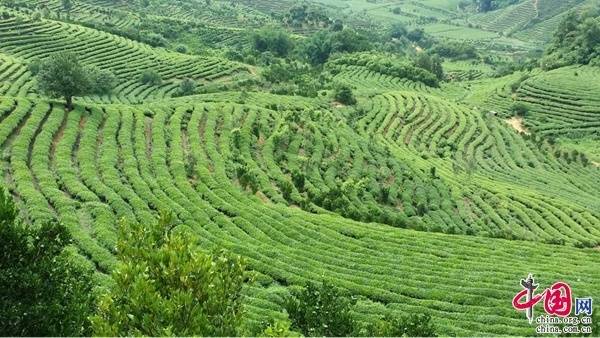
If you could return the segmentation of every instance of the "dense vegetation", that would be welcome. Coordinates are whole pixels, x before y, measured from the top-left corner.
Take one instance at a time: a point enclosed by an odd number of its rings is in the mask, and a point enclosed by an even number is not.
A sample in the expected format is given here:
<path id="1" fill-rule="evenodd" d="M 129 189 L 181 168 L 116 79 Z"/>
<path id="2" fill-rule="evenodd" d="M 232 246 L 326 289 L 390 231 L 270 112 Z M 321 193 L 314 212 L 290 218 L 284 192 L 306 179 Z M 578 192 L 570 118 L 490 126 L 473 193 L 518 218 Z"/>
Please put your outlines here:
<path id="1" fill-rule="evenodd" d="M 0 3 L 0 167 L 3 183 L 12 199 L 1 195 L 2 286 L 17 291 L 0 293 L 0 332 L 16 335 L 404 336 L 533 335 L 533 330 L 523 315 L 509 306 L 522 278 L 532 272 L 544 287 L 560 279 L 571 283 L 575 297 L 600 297 L 600 200 L 597 187 L 600 182 L 600 86 L 598 12 L 589 0 L 417 1 L 316 0 L 299 3 L 291 0 L 213 1 L 14 0 Z M 68 297 L 59 297 L 66 290 L 76 290 Z"/>
<path id="2" fill-rule="evenodd" d="M 159 221 L 148 226 L 139 224 L 122 224 L 119 230 L 119 240 L 117 244 L 117 256 L 120 262 L 112 274 L 113 283 L 107 293 L 100 296 L 97 315 L 92 318 L 94 333 L 101 336 L 235 336 L 241 334 L 240 329 L 242 317 L 242 298 L 241 291 L 244 284 L 244 264 L 240 257 L 231 257 L 224 253 L 213 256 L 204 254 L 195 247 L 194 241 L 185 230 L 176 230 L 169 214 L 163 214 Z"/>
<path id="3" fill-rule="evenodd" d="M 88 318 L 94 307 L 92 274 L 93 270 L 90 265 L 78 258 L 74 248 L 70 247 L 72 240 L 67 228 L 56 221 L 45 223 L 38 227 L 22 223 L 17 217 L 17 211 L 11 199 L 1 190 L 0 195 L 0 241 L 2 248 L 0 255 L 0 319 L 0 330 L 3 335 L 20 336 L 82 336 L 91 334 Z"/>
<path id="4" fill-rule="evenodd" d="M 560 23 L 554 35 L 554 39 L 546 52 L 547 55 L 542 60 L 542 66 L 547 69 L 552 69 L 567 65 L 579 64 L 600 66 L 600 8 L 592 8 L 579 13 L 574 11 L 569 12 L 566 16 Z"/>

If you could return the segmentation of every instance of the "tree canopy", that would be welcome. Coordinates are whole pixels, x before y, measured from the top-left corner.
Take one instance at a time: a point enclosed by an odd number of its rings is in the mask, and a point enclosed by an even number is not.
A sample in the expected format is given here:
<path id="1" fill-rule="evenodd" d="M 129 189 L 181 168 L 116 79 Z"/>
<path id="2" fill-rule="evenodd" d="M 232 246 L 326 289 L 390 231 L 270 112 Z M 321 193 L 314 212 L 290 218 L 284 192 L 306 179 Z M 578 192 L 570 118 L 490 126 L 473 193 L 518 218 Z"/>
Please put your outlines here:
<path id="1" fill-rule="evenodd" d="M 75 96 L 81 96 L 89 94 L 109 94 L 116 82 L 116 78 L 111 72 L 94 67 L 85 67 L 80 63 L 78 58 L 75 54 L 68 52 L 61 52 L 52 55 L 41 63 L 37 75 L 39 89 L 48 96 L 57 98 L 61 97 L 65 99 L 66 105 L 68 109 L 72 109 L 72 98 Z"/>
<path id="2" fill-rule="evenodd" d="M 353 328 L 354 322 L 351 311 L 355 300 L 344 295 L 341 290 L 325 281 L 320 284 L 308 282 L 302 290 L 286 300 L 285 307 L 292 323 L 292 327 L 299 330 L 303 334 L 307 336 L 333 336 L 338 337 L 351 335 Z"/>
<path id="3" fill-rule="evenodd" d="M 333 336 L 338 337 L 342 336 L 413 337 L 436 337 L 436 329 L 431 320 L 431 316 L 423 313 L 417 313 L 400 317 L 387 315 L 377 319 L 366 321 L 360 321 L 355 318 L 354 307 L 357 299 L 347 294 L 342 290 L 325 281 L 321 283 L 307 282 L 301 290 L 293 292 L 291 296 L 286 299 L 285 308 L 291 322 L 291 328 L 300 332 L 306 336 L 312 337 Z M 288 327 L 283 323 L 276 323 L 271 326 L 283 332 L 289 332 Z"/>
<path id="4" fill-rule="evenodd" d="M 93 270 L 89 263 L 76 254 L 74 248 L 70 246 L 72 239 L 66 227 L 58 222 L 45 223 L 39 226 L 24 225 L 17 217 L 17 212 L 11 199 L 0 188 L 0 242 L 2 246 L 0 253 L 0 333 L 7 336 L 79 336 L 91 334 L 88 318 L 94 307 L 93 290 Z"/>
<path id="5" fill-rule="evenodd" d="M 600 7 L 589 9 L 581 12 L 573 11 L 569 12 L 561 22 L 554 34 L 552 42 L 547 49 L 544 56 L 541 61 L 541 66 L 546 69 L 552 69 L 568 65 L 577 64 L 584 64 L 600 65 Z"/>
<path id="6" fill-rule="evenodd" d="M 199 251 L 192 234 L 184 229 L 175 228 L 169 215 L 164 213 L 157 223 L 149 225 L 122 223 L 120 227 L 117 254 L 120 262 L 112 274 L 112 283 L 108 291 L 100 297 L 97 315 L 92 318 L 94 333 L 103 336 L 137 336 L 141 335 L 156 336 L 237 336 L 242 317 L 242 299 L 241 290 L 245 280 L 244 262 L 240 257 L 221 252 L 211 255 Z"/>
<path id="7" fill-rule="evenodd" d="M 261 30 L 257 31 L 252 34 L 252 42 L 255 50 L 262 53 L 263 52 L 269 51 L 279 57 L 286 57 L 291 52 L 294 47 L 294 43 L 286 32 L 279 30 L 266 28 Z"/>

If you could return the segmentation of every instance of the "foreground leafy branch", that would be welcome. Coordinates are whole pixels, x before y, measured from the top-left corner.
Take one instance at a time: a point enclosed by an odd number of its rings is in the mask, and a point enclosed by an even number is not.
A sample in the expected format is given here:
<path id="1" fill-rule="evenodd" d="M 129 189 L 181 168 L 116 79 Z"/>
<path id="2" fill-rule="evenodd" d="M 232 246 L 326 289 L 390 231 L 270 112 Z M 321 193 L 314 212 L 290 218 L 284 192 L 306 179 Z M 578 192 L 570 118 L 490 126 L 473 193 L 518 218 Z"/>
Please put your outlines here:
<path id="1" fill-rule="evenodd" d="M 241 292 L 245 277 L 243 260 L 238 256 L 232 256 L 223 252 L 212 255 L 205 254 L 198 250 L 191 235 L 187 232 L 174 228 L 171 216 L 165 214 L 154 224 L 149 225 L 121 223 L 117 249 L 120 262 L 112 275 L 112 284 L 107 292 L 100 297 L 98 314 L 91 319 L 95 334 L 105 336 L 136 336 L 140 335 L 159 336 L 237 336 L 242 316 L 242 297 Z"/>
<path id="2" fill-rule="evenodd" d="M 24 224 L 18 220 L 15 207 L 11 199 L 0 188 L 0 241 L 2 249 L 0 253 L 0 333 L 4 336 L 81 336 L 90 334 L 88 316 L 93 310 L 93 271 L 88 263 L 82 260 L 71 246 L 72 240 L 66 226 L 56 222 L 45 223 L 38 227 Z"/>

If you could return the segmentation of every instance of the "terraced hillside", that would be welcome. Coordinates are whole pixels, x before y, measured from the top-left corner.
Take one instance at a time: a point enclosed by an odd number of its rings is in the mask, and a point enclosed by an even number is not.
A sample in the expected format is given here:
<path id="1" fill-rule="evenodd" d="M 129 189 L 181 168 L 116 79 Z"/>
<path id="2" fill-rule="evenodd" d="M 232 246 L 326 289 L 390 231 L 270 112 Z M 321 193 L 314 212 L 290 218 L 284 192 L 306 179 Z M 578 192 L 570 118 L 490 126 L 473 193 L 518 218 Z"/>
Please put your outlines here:
<path id="1" fill-rule="evenodd" d="M 472 23 L 490 31 L 501 32 L 505 35 L 513 35 L 518 38 L 526 41 L 541 42 L 550 40 L 555 29 L 562 18 L 570 10 L 575 10 L 580 11 L 595 4 L 592 0 L 523 0 L 513 5 L 490 12 L 478 14 L 468 19 Z"/>
<path id="2" fill-rule="evenodd" d="M 488 98 L 488 106 L 495 106 L 498 111 L 508 110 L 512 102 L 521 102 L 527 104 L 531 111 L 526 118 L 527 126 L 532 130 L 541 135 L 549 137 L 561 137 L 574 138 L 598 135 L 598 120 L 600 112 L 597 95 L 600 76 L 598 69 L 594 67 L 578 66 L 571 66 L 533 75 L 521 83 L 515 93 L 511 93 L 508 84 L 496 89 L 495 93 Z"/>
<path id="3" fill-rule="evenodd" d="M 248 321 L 258 324 L 271 317 L 283 317 L 284 298 L 306 281 L 326 279 L 357 297 L 356 317 L 366 322 L 387 314 L 430 313 L 440 336 L 531 335 L 534 330 L 522 314 L 511 308 L 511 299 L 520 289 L 519 280 L 532 272 L 543 287 L 560 280 L 570 282 L 576 297 L 600 297 L 600 168 L 584 155 L 564 156 L 564 146 L 551 137 L 598 136 L 600 105 L 597 97 L 600 75 L 596 67 L 567 67 L 548 72 L 535 70 L 515 88 L 510 87 L 523 73 L 490 79 L 491 67 L 457 61 L 446 67 L 452 80 L 437 87 L 399 77 L 369 63 L 332 60 L 323 67 L 335 86 L 348 85 L 359 100 L 355 108 L 333 100 L 327 87 L 315 98 L 270 94 L 258 91 L 224 91 L 173 98 L 182 79 L 193 78 L 200 86 L 227 83 L 258 76 L 257 68 L 215 56 L 193 56 L 157 48 L 102 31 L 48 18 L 36 20 L 22 13 L 11 12 L 11 16 L 0 20 L 0 164 L 2 182 L 14 197 L 23 218 L 36 225 L 57 218 L 70 229 L 80 254 L 93 263 L 101 280 L 115 267 L 116 228 L 122 219 L 149 224 L 162 210 L 171 210 L 177 223 L 199 234 L 202 249 L 224 248 L 246 257 L 258 278 L 244 290 Z M 83 63 L 113 71 L 119 79 L 112 95 L 76 98 L 73 111 L 39 94 L 29 63 L 64 49 L 75 51 Z M 531 134 L 517 132 L 506 120 L 514 102 L 525 102 L 531 109 L 523 124 Z M 453 15 L 453 8 L 441 8 L 437 0 L 401 2 L 426 11 Z M 82 16 L 111 5 L 112 1 L 98 0 L 75 2 Z M 161 85 L 142 84 L 138 77 L 147 69 L 155 69 L 164 79 Z M 276 11 L 289 1 L 247 3 L 258 11 Z M 197 19 L 178 7 L 159 7 L 180 21 Z M 115 10 L 130 13 L 127 4 L 115 5 Z"/>
<path id="4" fill-rule="evenodd" d="M 89 97 L 84 99 L 90 102 L 114 102 L 133 103 L 170 97 L 184 78 L 191 78 L 200 82 L 213 81 L 227 78 L 237 73 L 248 73 L 245 66 L 216 58 L 190 56 L 158 49 L 114 35 L 76 25 L 50 20 L 35 21 L 18 16 L 14 16 L 0 23 L 0 50 L 3 54 L 1 76 L 3 81 L 1 94 L 10 95 L 18 93 L 33 97 L 37 97 L 35 81 L 25 66 L 36 59 L 44 59 L 51 53 L 67 49 L 79 55 L 83 63 L 100 67 L 110 70 L 118 77 L 119 82 L 113 95 L 105 97 Z M 138 80 L 145 69 L 153 69 L 161 75 L 163 82 L 161 86 L 145 85 Z"/>
<path id="5" fill-rule="evenodd" d="M 131 106 L 82 106 L 67 114 L 60 106 L 25 99 L 3 98 L 2 135 L 5 180 L 19 200 L 25 216 L 36 223 L 58 217 L 71 229 L 83 254 L 95 263 L 100 272 L 108 272 L 114 264 L 115 225 L 118 218 L 148 222 L 159 209 L 168 207 L 175 212 L 178 219 L 202 235 L 205 247 L 222 246 L 249 257 L 253 268 L 264 275 L 262 286 L 249 290 L 251 314 L 258 320 L 263 313 L 277 309 L 283 287 L 324 275 L 366 299 L 362 303 L 364 317 L 387 311 L 431 310 L 446 333 L 466 335 L 492 333 L 528 334 L 528 325 L 511 308 L 498 312 L 516 288 L 513 282 L 533 268 L 550 281 L 577 273 L 576 289 L 591 294 L 598 279 L 597 256 L 594 251 L 536 244 L 529 262 L 521 261 L 521 252 L 526 243 L 459 235 L 432 234 L 367 223 L 357 223 L 326 212 L 310 213 L 285 206 L 276 186 L 269 184 L 268 177 L 281 175 L 276 164 L 264 169 L 272 155 L 266 151 L 241 154 L 251 166 L 257 155 L 267 162 L 251 168 L 262 184 L 256 194 L 248 193 L 227 171 L 239 130 L 247 136 L 254 121 L 280 114 L 262 106 L 260 101 L 269 99 L 258 94 L 256 102 L 243 105 L 228 103 L 208 103 L 200 97 L 188 103 L 176 101 L 150 105 L 142 109 Z M 528 229 L 503 222 L 502 215 L 488 213 L 491 207 L 480 198 L 469 202 L 471 217 L 476 218 L 484 213 L 495 220 L 480 223 L 485 227 L 510 227 L 515 232 L 535 234 L 541 237 L 553 234 L 568 240 L 597 235 L 597 215 L 591 212 L 571 213 L 582 226 L 561 226 L 559 217 L 570 219 L 554 202 L 520 194 L 513 199 L 510 212 L 522 212 L 524 219 L 544 220 Z M 586 261 L 565 275 L 558 274 L 553 264 L 544 263 L 550 253 L 559 261 Z M 444 214 L 442 210 L 433 219 L 438 226 L 445 227 Z M 402 158 L 400 146 L 394 146 L 391 151 Z M 291 101 L 290 108 L 307 104 Z M 239 147 L 248 151 L 249 145 L 243 141 Z M 438 271 L 431 276 L 431 265 Z M 416 103 L 428 99 L 415 97 Z M 478 229 L 471 223 L 463 226 Z M 480 323 L 484 317 L 489 325 Z"/>

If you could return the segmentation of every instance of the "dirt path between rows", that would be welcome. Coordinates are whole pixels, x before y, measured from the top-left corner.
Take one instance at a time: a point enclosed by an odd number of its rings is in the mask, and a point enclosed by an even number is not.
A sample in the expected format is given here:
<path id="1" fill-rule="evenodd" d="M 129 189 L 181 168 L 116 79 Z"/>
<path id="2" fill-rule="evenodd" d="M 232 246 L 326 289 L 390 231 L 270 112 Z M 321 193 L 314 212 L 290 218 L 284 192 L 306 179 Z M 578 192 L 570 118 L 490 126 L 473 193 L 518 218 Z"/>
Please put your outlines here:
<path id="1" fill-rule="evenodd" d="M 522 133 L 528 135 L 530 134 L 526 127 L 524 126 L 522 117 L 513 117 L 504 121 L 520 133 Z"/>

